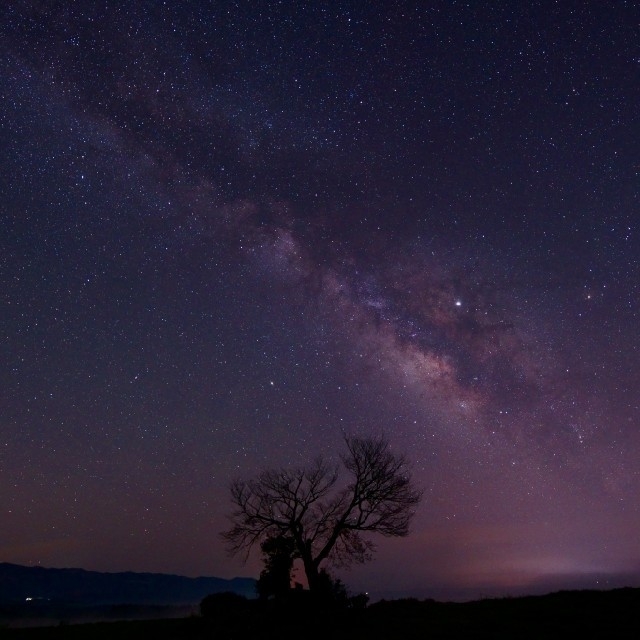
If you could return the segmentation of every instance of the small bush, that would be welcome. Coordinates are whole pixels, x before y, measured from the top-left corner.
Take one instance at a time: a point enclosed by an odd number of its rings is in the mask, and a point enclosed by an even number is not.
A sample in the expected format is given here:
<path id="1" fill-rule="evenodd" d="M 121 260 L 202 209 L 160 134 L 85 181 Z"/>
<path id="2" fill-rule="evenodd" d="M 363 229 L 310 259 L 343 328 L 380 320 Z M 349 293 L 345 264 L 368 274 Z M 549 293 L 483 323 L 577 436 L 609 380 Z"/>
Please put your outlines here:
<path id="1" fill-rule="evenodd" d="M 206 596 L 200 603 L 200 612 L 202 616 L 206 618 L 227 617 L 236 613 L 247 609 L 249 601 L 245 596 L 232 592 L 221 592 Z"/>

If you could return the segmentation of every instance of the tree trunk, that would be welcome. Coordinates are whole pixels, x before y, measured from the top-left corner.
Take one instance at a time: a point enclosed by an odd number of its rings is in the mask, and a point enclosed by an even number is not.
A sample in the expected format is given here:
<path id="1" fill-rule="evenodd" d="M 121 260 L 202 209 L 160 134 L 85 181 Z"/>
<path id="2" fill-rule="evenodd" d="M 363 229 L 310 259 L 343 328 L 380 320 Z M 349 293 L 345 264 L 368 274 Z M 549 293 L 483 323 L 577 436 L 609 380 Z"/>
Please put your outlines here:
<path id="1" fill-rule="evenodd" d="M 317 565 L 310 556 L 309 558 L 303 558 L 303 564 L 308 583 L 309 591 L 313 593 L 317 592 L 320 588 L 319 570 Z"/>

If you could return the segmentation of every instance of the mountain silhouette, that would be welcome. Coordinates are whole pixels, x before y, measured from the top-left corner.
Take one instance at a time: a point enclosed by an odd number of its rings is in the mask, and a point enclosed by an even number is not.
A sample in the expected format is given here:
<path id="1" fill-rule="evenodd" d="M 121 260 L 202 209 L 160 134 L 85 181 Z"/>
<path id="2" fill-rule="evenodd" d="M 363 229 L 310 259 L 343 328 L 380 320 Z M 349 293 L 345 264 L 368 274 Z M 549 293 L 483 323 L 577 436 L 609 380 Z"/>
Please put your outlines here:
<path id="1" fill-rule="evenodd" d="M 167 574 L 126 572 L 118 573 L 106 573 L 74 568 L 45 568 L 38 566 L 25 566 L 8 563 L 0 563 L 0 605 L 5 605 L 29 602 L 52 602 L 85 606 L 129 604 L 136 605 L 182 605 L 199 603 L 206 595 L 228 591 L 255 598 L 255 579 L 238 577 L 231 579 L 212 577 L 191 578 L 183 576 Z"/>

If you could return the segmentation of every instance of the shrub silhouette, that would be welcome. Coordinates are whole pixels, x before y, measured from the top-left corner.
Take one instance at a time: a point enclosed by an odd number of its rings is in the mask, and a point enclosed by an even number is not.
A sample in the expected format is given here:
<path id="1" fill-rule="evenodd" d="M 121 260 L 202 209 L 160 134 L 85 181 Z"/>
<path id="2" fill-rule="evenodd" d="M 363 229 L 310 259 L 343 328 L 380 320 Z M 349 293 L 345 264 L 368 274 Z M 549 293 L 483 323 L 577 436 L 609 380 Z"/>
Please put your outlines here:
<path id="1" fill-rule="evenodd" d="M 256 585 L 256 589 L 260 598 L 265 599 L 272 597 L 281 597 L 286 596 L 290 588 L 291 574 L 295 557 L 295 543 L 290 537 L 284 536 L 269 537 L 261 543 L 261 547 L 265 567 L 262 571 Z"/>
<path id="2" fill-rule="evenodd" d="M 210 618 L 227 617 L 247 610 L 249 606 L 249 601 L 245 596 L 232 592 L 221 592 L 206 596 L 200 603 L 200 612 L 203 617 Z"/>

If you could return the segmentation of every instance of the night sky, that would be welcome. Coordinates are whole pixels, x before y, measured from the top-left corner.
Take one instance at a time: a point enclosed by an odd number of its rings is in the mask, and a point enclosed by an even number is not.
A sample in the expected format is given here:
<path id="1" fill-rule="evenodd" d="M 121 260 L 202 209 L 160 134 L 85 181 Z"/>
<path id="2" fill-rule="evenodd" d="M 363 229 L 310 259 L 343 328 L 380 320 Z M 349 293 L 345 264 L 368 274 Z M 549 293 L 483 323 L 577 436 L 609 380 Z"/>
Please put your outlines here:
<path id="1" fill-rule="evenodd" d="M 229 482 L 265 468 L 304 464 L 320 453 L 338 462 L 344 435 L 386 435 L 395 451 L 406 454 L 424 495 L 407 539 L 379 539 L 374 561 L 339 575 L 351 589 L 382 597 L 462 598 L 583 587 L 640 586 L 640 7 L 634 2 L 468 2 L 84 1 L 7 0 L 0 12 L 0 561 L 110 571 L 145 571 L 228 577 L 259 574 L 259 559 L 228 558 L 218 534 L 228 526 Z"/>

